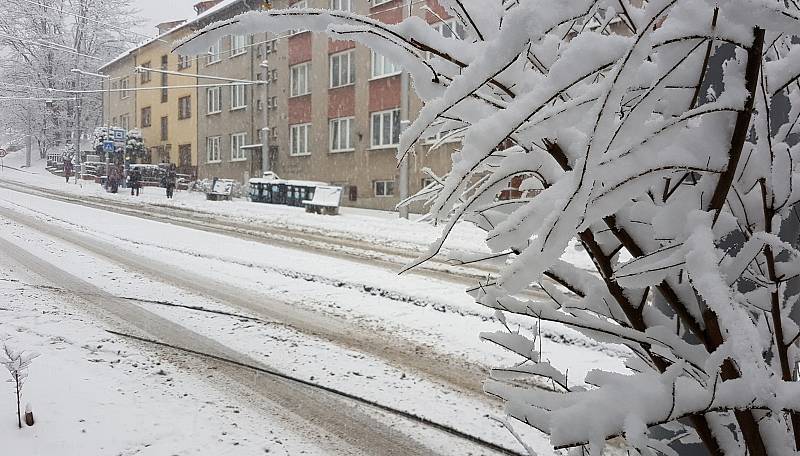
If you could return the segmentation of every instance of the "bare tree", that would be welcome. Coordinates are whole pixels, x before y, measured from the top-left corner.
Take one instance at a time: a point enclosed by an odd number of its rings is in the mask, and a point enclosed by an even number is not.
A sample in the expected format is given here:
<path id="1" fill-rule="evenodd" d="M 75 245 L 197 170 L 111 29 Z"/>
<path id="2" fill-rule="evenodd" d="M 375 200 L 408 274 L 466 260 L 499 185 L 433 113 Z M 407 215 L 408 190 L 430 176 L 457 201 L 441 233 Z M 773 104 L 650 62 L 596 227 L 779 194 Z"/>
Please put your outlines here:
<path id="1" fill-rule="evenodd" d="M 140 22 L 129 0 L 9 0 L 0 4 L 0 51 L 4 56 L 0 69 L 0 88 L 5 96 L 15 96 L 29 99 L 3 100 L 3 121 L 21 134 L 33 134 L 43 158 L 50 145 L 61 144 L 78 131 L 90 131 L 101 122 L 102 115 L 102 97 L 100 93 L 84 93 L 99 89 L 100 80 L 84 77 L 69 70 L 76 68 L 91 71 L 133 46 L 138 37 L 121 31 L 134 29 Z"/>
<path id="2" fill-rule="evenodd" d="M 456 222 L 469 221 L 486 231 L 493 258 L 509 259 L 503 273 L 470 289 L 477 302 L 495 310 L 502 321 L 507 315 L 563 324 L 602 342 L 628 346 L 627 374 L 593 371 L 580 383 L 541 358 L 531 334 L 513 330 L 482 334 L 482 338 L 519 355 L 519 363 L 494 369 L 484 389 L 507 403 L 507 415 L 550 436 L 553 447 L 578 455 L 599 455 L 608 439 L 622 435 L 632 454 L 674 454 L 681 443 L 699 442 L 713 455 L 782 455 L 800 452 L 800 385 L 797 381 L 799 327 L 790 317 L 799 297 L 787 284 L 800 274 L 800 250 L 780 238 L 781 228 L 795 213 L 800 191 L 796 164 L 800 158 L 800 4 L 794 0 L 443 0 L 427 2 L 465 28 L 464 40 L 450 39 L 417 16 L 394 26 L 348 12 L 301 9 L 249 13 L 210 27 L 180 45 L 182 53 L 203 51 L 219 34 L 263 30 L 307 29 L 361 42 L 396 62 L 412 75 L 416 92 L 426 103 L 415 122 L 402 135 L 398 158 L 402 160 L 416 141 L 437 129 L 457 129 L 465 136 L 447 179 L 428 188 L 432 219 L 443 227 L 443 235 L 413 267 L 437 255 Z M 498 195 L 517 176 L 537 181 L 544 190 L 536 197 L 498 201 Z M 559 260 L 571 240 L 578 239 L 594 262 L 595 271 L 585 271 Z M 524 297 L 521 291 L 536 284 L 552 299 L 538 302 Z M 544 390 L 528 380 L 543 378 L 553 387 Z M 712 73 L 721 79 L 713 86 L 708 83 Z"/>
<path id="3" fill-rule="evenodd" d="M 33 353 L 26 353 L 22 351 L 17 352 L 4 345 L 4 353 L 5 359 L 0 359 L 0 364 L 4 365 L 10 373 L 15 386 L 17 406 L 18 421 L 18 425 L 20 429 L 22 428 L 21 399 L 21 393 L 27 374 L 27 370 L 33 360 L 40 355 Z"/>

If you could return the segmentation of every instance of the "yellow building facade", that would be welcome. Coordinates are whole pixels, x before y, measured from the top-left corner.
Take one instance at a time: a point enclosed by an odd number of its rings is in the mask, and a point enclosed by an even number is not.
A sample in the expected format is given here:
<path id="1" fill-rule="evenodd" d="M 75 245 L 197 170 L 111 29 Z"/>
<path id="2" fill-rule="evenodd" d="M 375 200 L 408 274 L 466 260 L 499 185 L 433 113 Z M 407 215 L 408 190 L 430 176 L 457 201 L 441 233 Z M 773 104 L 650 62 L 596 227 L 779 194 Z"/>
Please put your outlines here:
<path id="1" fill-rule="evenodd" d="M 197 62 L 190 58 L 184 59 L 171 52 L 171 44 L 192 32 L 187 28 L 179 28 L 173 32 L 162 36 L 160 40 L 152 41 L 139 48 L 135 54 L 137 67 L 152 68 L 166 72 L 140 71 L 137 75 L 137 84 L 139 88 L 136 92 L 139 122 L 138 126 L 142 132 L 145 145 L 150 149 L 152 162 L 168 162 L 177 164 L 182 170 L 197 169 L 197 88 L 191 86 L 197 85 L 197 78 L 178 74 L 197 74 Z"/>
<path id="2" fill-rule="evenodd" d="M 100 72 L 108 76 L 104 81 L 104 87 L 107 91 L 104 96 L 104 123 L 127 129 L 138 128 L 141 132 L 152 163 L 173 163 L 177 165 L 181 173 L 196 175 L 198 160 L 197 130 L 198 126 L 197 78 L 189 75 L 197 75 L 198 63 L 196 58 L 184 58 L 172 52 L 171 47 L 174 42 L 191 34 L 194 29 L 179 22 L 161 25 L 168 29 L 157 38 L 145 43 L 101 67 Z M 143 69 L 151 68 L 155 71 L 148 71 Z"/>

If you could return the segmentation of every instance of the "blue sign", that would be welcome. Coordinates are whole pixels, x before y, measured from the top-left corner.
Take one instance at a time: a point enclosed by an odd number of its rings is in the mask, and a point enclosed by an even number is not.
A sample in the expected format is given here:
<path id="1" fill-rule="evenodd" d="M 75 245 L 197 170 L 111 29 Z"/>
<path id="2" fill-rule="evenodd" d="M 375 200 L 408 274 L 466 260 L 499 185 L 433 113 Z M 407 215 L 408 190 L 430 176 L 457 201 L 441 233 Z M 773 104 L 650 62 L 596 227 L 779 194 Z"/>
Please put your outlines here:
<path id="1" fill-rule="evenodd" d="M 114 150 L 114 143 L 110 141 L 105 141 L 103 144 L 103 151 L 106 152 L 113 152 Z"/>
<path id="2" fill-rule="evenodd" d="M 113 137 L 115 142 L 124 142 L 126 137 L 126 131 L 123 129 L 119 128 L 115 128 L 114 130 L 113 128 Z"/>

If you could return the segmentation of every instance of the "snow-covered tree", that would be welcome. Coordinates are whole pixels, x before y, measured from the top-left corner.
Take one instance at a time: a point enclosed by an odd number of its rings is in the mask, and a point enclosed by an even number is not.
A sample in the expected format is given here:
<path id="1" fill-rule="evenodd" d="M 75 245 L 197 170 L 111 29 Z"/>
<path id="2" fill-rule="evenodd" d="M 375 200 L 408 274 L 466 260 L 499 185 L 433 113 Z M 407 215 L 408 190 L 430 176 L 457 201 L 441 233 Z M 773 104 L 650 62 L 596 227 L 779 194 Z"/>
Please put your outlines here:
<path id="1" fill-rule="evenodd" d="M 145 146 L 141 130 L 137 129 L 132 129 L 127 132 L 127 138 L 125 148 L 126 157 L 130 160 L 134 161 L 138 159 L 144 159 L 147 155 L 147 150 Z"/>
<path id="2" fill-rule="evenodd" d="M 64 142 L 78 131 L 91 131 L 102 119 L 102 95 L 98 93 L 71 93 L 66 91 L 91 91 L 100 89 L 101 80 L 70 71 L 75 68 L 92 71 L 102 63 L 111 60 L 141 39 L 130 32 L 139 24 L 131 0 L 8 0 L 0 3 L 0 50 L 4 58 L 0 62 L 0 87 L 3 96 L 23 98 L 18 100 L 4 99 L 0 119 L 20 135 L 31 134 L 43 158 L 50 146 Z"/>
<path id="3" fill-rule="evenodd" d="M 18 420 L 18 425 L 20 429 L 22 428 L 21 399 L 21 394 L 24 383 L 27 377 L 27 370 L 33 359 L 39 356 L 37 353 L 27 353 L 23 351 L 16 351 L 5 345 L 0 358 L 0 364 L 6 367 L 12 378 L 11 382 L 15 385 Z"/>
<path id="4" fill-rule="evenodd" d="M 573 454 L 600 454 L 607 440 L 621 435 L 632 454 L 676 454 L 679 443 L 699 442 L 713 455 L 786 455 L 800 451 L 800 384 L 797 380 L 800 330 L 792 316 L 800 296 L 793 283 L 800 273 L 800 250 L 782 237 L 800 199 L 797 165 L 800 161 L 800 3 L 795 0 L 430 0 L 431 9 L 454 18 L 466 31 L 464 40 L 448 39 L 417 15 L 393 26 L 347 12 L 301 9 L 249 13 L 211 27 L 181 45 L 181 52 L 202 52 L 221 34 L 263 30 L 308 29 L 364 43 L 409 71 L 417 94 L 426 103 L 413 125 L 402 134 L 398 158 L 402 160 L 416 142 L 435 129 L 463 129 L 463 147 L 453 157 L 452 169 L 431 200 L 431 218 L 443 227 L 443 236 L 416 265 L 437 255 L 456 222 L 468 220 L 486 231 L 493 258 L 509 259 L 503 273 L 470 289 L 478 303 L 496 310 L 500 322 L 510 315 L 567 325 L 599 341 L 628 346 L 627 374 L 593 371 L 580 383 L 541 358 L 531 335 L 515 330 L 483 334 L 482 338 L 518 354 L 521 362 L 493 370 L 484 390 L 506 402 L 508 415 L 549 435 L 553 446 Z M 544 190 L 535 197 L 498 201 L 497 196 L 516 175 L 538 180 Z M 572 239 L 577 239 L 592 258 L 597 271 L 583 271 L 559 259 Z M 521 292 L 539 285 L 552 299 L 537 302 Z M 544 378 L 551 387 L 543 388 L 531 380 Z"/>

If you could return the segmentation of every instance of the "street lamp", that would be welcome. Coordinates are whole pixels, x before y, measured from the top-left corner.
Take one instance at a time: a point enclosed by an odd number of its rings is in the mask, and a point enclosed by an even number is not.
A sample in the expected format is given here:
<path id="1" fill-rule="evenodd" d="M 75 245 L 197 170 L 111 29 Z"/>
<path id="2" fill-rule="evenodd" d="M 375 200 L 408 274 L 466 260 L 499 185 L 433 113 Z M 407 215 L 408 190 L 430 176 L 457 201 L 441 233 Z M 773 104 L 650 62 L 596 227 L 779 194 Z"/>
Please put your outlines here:
<path id="1" fill-rule="evenodd" d="M 107 103 L 103 103 L 108 105 L 108 114 L 106 118 L 106 135 L 110 137 L 111 127 L 110 121 L 111 117 L 111 76 L 109 75 L 102 74 L 85 71 L 77 68 L 74 68 L 69 71 L 78 74 L 96 77 L 106 80 L 107 90 Z M 108 189 L 108 182 L 110 174 L 109 170 L 110 164 L 110 153 L 104 151 L 105 159 L 105 171 L 106 175 L 105 188 Z M 81 174 L 83 174 L 83 164 L 81 160 Z M 81 154 L 79 150 L 77 154 Z"/>

